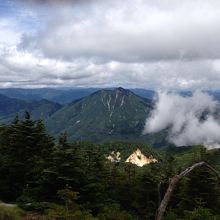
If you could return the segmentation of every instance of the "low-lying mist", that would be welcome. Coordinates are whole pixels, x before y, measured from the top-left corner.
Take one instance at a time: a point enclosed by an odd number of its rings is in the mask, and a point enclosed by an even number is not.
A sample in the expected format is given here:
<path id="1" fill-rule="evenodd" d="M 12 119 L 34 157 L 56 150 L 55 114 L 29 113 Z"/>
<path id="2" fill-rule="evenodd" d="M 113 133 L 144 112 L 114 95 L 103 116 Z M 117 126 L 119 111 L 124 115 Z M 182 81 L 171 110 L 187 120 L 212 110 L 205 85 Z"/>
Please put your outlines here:
<path id="1" fill-rule="evenodd" d="M 218 119 L 217 113 L 220 111 L 219 104 L 212 96 L 204 92 L 198 91 L 194 92 L 191 96 L 186 96 L 184 97 L 178 94 L 163 92 L 160 91 L 155 99 L 155 107 L 151 114 L 149 118 L 147 118 L 143 134 L 159 132 L 164 129 L 168 129 L 168 141 L 175 144 L 177 146 L 182 146 L 195 145 L 202 144 L 208 148 L 216 148 L 220 147 L 220 118 Z"/>

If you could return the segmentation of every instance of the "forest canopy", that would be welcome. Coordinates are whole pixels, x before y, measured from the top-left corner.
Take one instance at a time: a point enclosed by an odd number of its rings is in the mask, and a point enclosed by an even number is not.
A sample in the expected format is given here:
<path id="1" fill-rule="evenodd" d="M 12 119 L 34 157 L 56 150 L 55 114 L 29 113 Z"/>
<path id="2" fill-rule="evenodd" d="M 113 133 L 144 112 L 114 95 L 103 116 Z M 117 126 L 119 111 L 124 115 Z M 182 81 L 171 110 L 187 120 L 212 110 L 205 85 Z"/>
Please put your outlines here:
<path id="1" fill-rule="evenodd" d="M 47 133 L 43 121 L 39 120 L 32 120 L 29 113 L 25 111 L 25 117 L 21 120 L 17 116 L 10 125 L 1 125 L 0 130 L 0 200 L 9 203 L 15 203 L 25 211 L 37 211 L 47 219 L 63 219 L 130 220 L 153 219 L 158 206 L 164 195 L 169 183 L 169 179 L 194 163 L 205 160 L 219 171 L 220 165 L 220 153 L 219 149 L 207 150 L 201 146 L 177 148 L 173 147 L 158 149 L 154 149 L 142 143 L 126 142 L 111 142 L 99 144 L 84 141 L 69 143 L 65 133 L 60 134 L 59 140 L 55 139 Z M 191 172 L 187 177 L 182 179 L 175 191 L 165 214 L 165 219 L 220 219 L 220 188 L 216 177 L 206 166 Z M 153 155 L 159 162 L 139 167 L 130 163 L 125 163 L 125 159 L 138 147 L 146 156 Z M 111 162 L 105 158 L 112 150 L 121 152 L 121 161 Z"/>

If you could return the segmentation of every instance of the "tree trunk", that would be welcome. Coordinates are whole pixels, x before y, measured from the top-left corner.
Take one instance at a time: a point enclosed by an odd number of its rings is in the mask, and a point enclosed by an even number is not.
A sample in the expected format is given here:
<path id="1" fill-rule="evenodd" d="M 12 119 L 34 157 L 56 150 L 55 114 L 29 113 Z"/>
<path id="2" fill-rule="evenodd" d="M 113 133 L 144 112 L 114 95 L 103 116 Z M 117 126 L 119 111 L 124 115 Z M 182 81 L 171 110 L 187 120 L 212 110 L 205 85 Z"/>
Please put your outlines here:
<path id="1" fill-rule="evenodd" d="M 155 220 L 159 220 L 163 219 L 163 217 L 165 213 L 167 207 L 173 193 L 176 187 L 180 180 L 188 174 L 194 169 L 198 167 L 205 166 L 211 170 L 213 172 L 214 172 L 218 179 L 219 181 L 220 179 L 220 175 L 218 171 L 213 168 L 213 167 L 206 163 L 207 162 L 201 161 L 203 162 L 196 163 L 186 169 L 178 175 L 175 176 L 170 179 L 169 184 L 169 185 L 163 199 L 160 204 L 156 212 L 155 219 Z"/>

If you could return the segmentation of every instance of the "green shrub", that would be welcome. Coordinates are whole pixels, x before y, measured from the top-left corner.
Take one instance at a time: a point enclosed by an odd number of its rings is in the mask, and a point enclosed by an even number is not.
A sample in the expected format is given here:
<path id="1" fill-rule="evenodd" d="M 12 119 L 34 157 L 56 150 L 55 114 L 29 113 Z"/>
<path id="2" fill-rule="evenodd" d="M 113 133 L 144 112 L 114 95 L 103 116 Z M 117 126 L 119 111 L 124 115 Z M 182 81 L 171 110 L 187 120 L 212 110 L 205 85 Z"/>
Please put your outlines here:
<path id="1" fill-rule="evenodd" d="M 168 212 L 167 213 L 167 214 L 165 218 L 165 220 L 177 220 L 178 219 L 176 214 L 174 212 L 170 211 Z"/>
<path id="2" fill-rule="evenodd" d="M 67 210 L 65 206 L 58 205 L 54 205 L 54 207 L 53 208 L 48 210 L 48 219 L 59 220 L 100 220 L 97 218 L 93 217 L 91 213 L 89 211 L 85 210 L 79 210 L 81 209 L 75 210 Z"/>
<path id="3" fill-rule="evenodd" d="M 24 212 L 16 206 L 12 205 L 14 206 L 9 206 L 4 204 L 0 204 L 0 220 L 6 220 L 4 219 L 11 220 L 20 220 L 22 216 L 23 214 L 24 216 Z"/>
<path id="4" fill-rule="evenodd" d="M 206 208 L 201 207 L 197 207 L 199 208 L 196 208 L 192 211 L 184 211 L 184 219 L 191 220 L 203 220 L 201 219 L 208 220 L 220 220 L 220 216 L 219 216 L 212 214 L 211 210 Z"/>
<path id="5" fill-rule="evenodd" d="M 183 211 L 183 215 L 182 217 L 178 217 L 177 214 L 172 211 L 168 211 L 167 216 L 166 214 L 165 220 L 220 220 L 220 216 L 218 215 L 213 214 L 210 209 L 205 208 L 201 207 L 199 207 L 192 210 L 193 211 L 185 210 Z"/>
<path id="6" fill-rule="evenodd" d="M 108 206 L 105 206 L 102 212 L 98 214 L 98 218 L 102 220 L 134 220 L 134 219 L 129 213 L 125 211 L 120 209 L 120 205 L 118 204 L 112 204 Z"/>
<path id="7" fill-rule="evenodd" d="M 37 202 L 35 201 L 31 198 L 25 195 L 20 196 L 16 201 L 16 204 L 22 209 L 26 211 L 34 211 L 32 210 L 43 212 L 51 207 L 51 203 L 45 202 Z"/>

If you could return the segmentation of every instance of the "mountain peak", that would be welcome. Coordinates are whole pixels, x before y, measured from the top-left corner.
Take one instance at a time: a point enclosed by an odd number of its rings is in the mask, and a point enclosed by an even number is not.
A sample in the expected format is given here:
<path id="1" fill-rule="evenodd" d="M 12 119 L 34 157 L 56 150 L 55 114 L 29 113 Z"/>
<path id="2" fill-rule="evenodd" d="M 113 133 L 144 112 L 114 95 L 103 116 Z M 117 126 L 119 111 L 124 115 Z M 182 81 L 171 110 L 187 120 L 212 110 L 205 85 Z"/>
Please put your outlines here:
<path id="1" fill-rule="evenodd" d="M 115 89 L 121 91 L 125 91 L 127 90 L 122 87 L 118 87 L 118 88 Z"/>
<path id="2" fill-rule="evenodd" d="M 99 90 L 92 94 L 82 99 L 77 102 L 73 102 L 69 105 L 67 105 L 53 115 L 47 122 L 48 129 L 50 129 L 52 133 L 56 135 L 64 131 L 68 131 L 69 139 L 72 140 L 79 140 L 83 139 L 95 141 L 96 142 L 110 140 L 126 140 L 130 139 L 134 140 L 138 140 L 142 139 L 142 131 L 144 128 L 146 117 L 152 109 L 152 104 L 147 102 L 144 98 L 135 95 L 132 91 L 119 87 L 119 88 Z M 62 120 L 57 120 L 58 118 L 62 118 Z"/>
<path id="3" fill-rule="evenodd" d="M 96 94 L 104 96 L 106 95 L 121 96 L 127 96 L 134 93 L 128 89 L 125 89 L 121 87 L 116 87 L 118 88 L 110 89 L 102 89 L 95 92 L 90 95 L 94 96 L 92 95 L 98 95 Z"/>
<path id="4" fill-rule="evenodd" d="M 120 93 L 124 95 L 127 95 L 131 93 L 131 91 L 127 89 L 121 88 L 123 87 L 119 87 L 115 89 L 115 91 Z"/>

